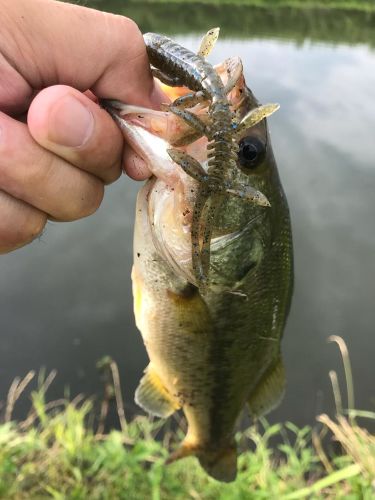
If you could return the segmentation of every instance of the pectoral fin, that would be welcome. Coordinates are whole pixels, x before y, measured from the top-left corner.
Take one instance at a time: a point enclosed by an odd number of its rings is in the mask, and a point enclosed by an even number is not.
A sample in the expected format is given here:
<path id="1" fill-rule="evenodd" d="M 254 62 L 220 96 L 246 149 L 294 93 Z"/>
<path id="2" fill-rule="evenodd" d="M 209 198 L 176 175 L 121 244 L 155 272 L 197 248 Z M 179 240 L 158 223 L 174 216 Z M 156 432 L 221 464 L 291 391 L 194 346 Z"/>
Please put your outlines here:
<path id="1" fill-rule="evenodd" d="M 175 412 L 180 406 L 178 402 L 168 391 L 165 387 L 157 374 L 153 370 L 150 366 L 146 370 L 144 376 L 143 376 L 135 393 L 135 402 L 147 412 L 155 416 L 166 418 Z"/>
<path id="2" fill-rule="evenodd" d="M 285 389 L 285 369 L 281 357 L 279 357 L 276 363 L 273 364 L 265 373 L 253 392 L 252 392 L 248 401 L 249 410 L 252 416 L 257 417 L 266 414 L 279 405 L 284 395 Z"/>

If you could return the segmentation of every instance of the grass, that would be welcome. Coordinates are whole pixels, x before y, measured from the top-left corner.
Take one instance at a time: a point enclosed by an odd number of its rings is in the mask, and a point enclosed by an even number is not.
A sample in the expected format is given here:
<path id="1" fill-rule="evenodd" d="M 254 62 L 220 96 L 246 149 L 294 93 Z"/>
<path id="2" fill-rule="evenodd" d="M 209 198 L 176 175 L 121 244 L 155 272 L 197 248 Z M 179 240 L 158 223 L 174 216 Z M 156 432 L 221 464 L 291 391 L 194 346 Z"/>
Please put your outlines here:
<path id="1" fill-rule="evenodd" d="M 9 392 L 0 429 L 0 498 L 11 500 L 52 498 L 57 499 L 114 499 L 141 500 L 218 499 L 222 500 L 243 499 L 297 499 L 301 498 L 366 499 L 374 498 L 375 476 L 375 438 L 357 423 L 358 417 L 375 418 L 373 413 L 349 410 L 347 416 L 342 411 L 333 419 L 325 415 L 318 416 L 319 428 L 314 430 L 309 427 L 298 428 L 291 423 L 269 425 L 265 420 L 237 435 L 240 449 L 244 450 L 239 459 L 238 479 L 233 484 L 222 484 L 207 477 L 193 457 L 165 466 L 168 450 L 173 448 L 183 435 L 182 427 L 173 433 L 167 425 L 140 415 L 127 423 L 123 411 L 120 387 L 115 363 L 107 358 L 101 367 L 111 375 L 111 384 L 107 383 L 98 423 L 94 426 L 93 403 L 81 398 L 71 401 L 62 400 L 46 402 L 46 392 L 55 374 L 39 381 L 39 389 L 31 393 L 32 407 L 27 418 L 21 422 L 12 422 L 12 414 L 15 403 L 35 374 L 31 373 L 22 380 L 16 380 Z M 122 429 L 103 434 L 104 423 L 111 397 L 116 400 Z M 336 453 L 332 452 L 332 438 L 336 441 Z M 275 440 L 282 444 L 274 445 Z"/>

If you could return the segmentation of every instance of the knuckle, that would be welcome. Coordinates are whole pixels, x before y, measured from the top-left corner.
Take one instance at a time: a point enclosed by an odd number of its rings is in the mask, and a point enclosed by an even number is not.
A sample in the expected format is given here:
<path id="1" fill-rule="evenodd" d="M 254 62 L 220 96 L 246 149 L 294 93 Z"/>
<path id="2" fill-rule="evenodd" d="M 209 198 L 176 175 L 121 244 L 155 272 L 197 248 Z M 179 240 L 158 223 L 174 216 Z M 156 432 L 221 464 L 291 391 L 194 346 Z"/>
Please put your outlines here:
<path id="1" fill-rule="evenodd" d="M 29 194 L 41 186 L 48 183 L 53 175 L 56 167 L 56 158 L 47 150 L 40 148 L 33 148 L 31 151 L 27 162 L 22 165 L 22 171 L 19 167 L 19 175 L 17 176 L 13 191 L 13 195 L 20 198 L 29 201 Z"/>
<path id="2" fill-rule="evenodd" d="M 122 57 L 123 59 L 128 61 L 138 56 L 141 52 L 145 50 L 145 47 L 142 34 L 137 24 L 132 19 L 122 16 L 116 16 L 111 16 L 112 21 L 111 32 L 111 42 L 112 44 L 111 49 L 115 51 L 117 57 Z M 126 41 L 124 44 L 124 37 Z"/>
<path id="3" fill-rule="evenodd" d="M 143 37 L 143 36 L 136 22 L 133 20 L 129 18 L 125 17 L 120 17 L 119 22 L 122 32 L 122 36 L 125 32 L 127 36 L 127 37 L 134 41 L 136 43 L 140 43 L 144 46 Z M 123 44 L 120 45 L 123 47 Z"/>
<path id="4" fill-rule="evenodd" d="M 42 234 L 45 227 L 47 218 L 46 214 L 40 213 L 38 213 L 38 216 L 34 216 L 33 221 L 29 221 L 28 228 L 25 232 L 25 239 L 26 243 L 28 243 L 39 237 Z"/>
<path id="5" fill-rule="evenodd" d="M 100 206 L 103 199 L 104 193 L 104 184 L 99 181 L 96 186 L 88 190 L 87 194 L 82 201 L 82 217 L 85 217 L 94 214 Z"/>
<path id="6" fill-rule="evenodd" d="M 117 180 L 118 180 L 121 175 L 122 171 L 121 164 L 120 160 L 117 160 L 115 164 L 110 166 L 108 166 L 103 169 L 105 174 L 105 185 L 107 185 L 111 184 Z"/>
<path id="7" fill-rule="evenodd" d="M 83 218 L 93 214 L 99 207 L 102 201 L 104 194 L 104 184 L 100 181 L 93 178 L 91 182 L 75 196 L 75 199 L 71 200 L 70 206 L 65 207 L 66 214 L 56 218 L 57 220 L 64 221 L 71 221 Z"/>
<path id="8" fill-rule="evenodd" d="M 40 212 L 34 212 L 21 224 L 9 224 L 4 226 L 0 226 L 0 253 L 3 254 L 24 246 L 30 243 L 42 233 L 46 223 L 46 215 Z"/>

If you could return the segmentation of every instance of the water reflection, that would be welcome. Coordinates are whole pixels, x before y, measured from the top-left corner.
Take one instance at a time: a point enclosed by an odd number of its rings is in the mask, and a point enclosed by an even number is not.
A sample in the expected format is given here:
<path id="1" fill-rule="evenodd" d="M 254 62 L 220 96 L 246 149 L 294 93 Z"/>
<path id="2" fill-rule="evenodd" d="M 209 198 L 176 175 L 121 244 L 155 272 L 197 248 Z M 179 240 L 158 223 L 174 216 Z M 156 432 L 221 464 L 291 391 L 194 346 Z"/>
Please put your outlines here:
<path id="1" fill-rule="evenodd" d="M 343 42 L 349 44 L 367 43 L 371 46 L 375 46 L 375 12 L 367 12 L 363 10 L 336 10 L 313 8 L 295 8 L 291 7 L 271 8 L 230 4 L 213 5 L 184 2 L 180 3 L 168 2 L 154 3 L 138 1 L 110 0 L 90 0 L 88 4 L 101 9 L 122 14 L 136 20 L 143 32 L 149 31 L 174 34 L 199 33 L 207 31 L 208 27 L 221 26 L 223 37 L 256 38 L 282 38 L 302 43 L 307 39 L 314 41 L 324 41 L 330 44 Z"/>
<path id="2" fill-rule="evenodd" d="M 216 62 L 236 53 L 244 59 L 247 81 L 261 102 L 278 101 L 282 108 L 270 121 L 274 150 L 292 214 L 295 248 L 295 295 L 283 345 L 288 377 L 287 395 L 281 407 L 272 414 L 271 420 L 288 419 L 300 423 L 313 422 L 315 412 L 332 410 L 332 398 L 327 373 L 331 368 L 341 368 L 335 347 L 325 344 L 329 334 L 340 334 L 347 341 L 352 359 L 358 407 L 369 407 L 373 393 L 370 381 L 374 379 L 373 357 L 374 343 L 373 339 L 375 282 L 373 278 L 375 238 L 375 183 L 373 130 L 375 126 L 375 55 L 367 45 L 333 47 L 307 42 L 300 45 L 288 42 L 231 38 L 220 41 L 211 60 Z M 73 395 L 80 391 L 90 394 L 98 390 L 98 378 L 94 363 L 104 354 L 111 354 L 119 364 L 128 408 L 133 409 L 133 392 L 147 362 L 140 336 L 134 325 L 130 285 L 131 245 L 134 207 L 137 184 L 124 179 L 108 189 L 103 205 L 94 217 L 70 224 L 50 224 L 40 241 L 0 259 L 0 394 L 4 395 L 13 378 L 41 365 L 59 369 L 58 380 L 51 392 L 51 397 L 61 396 L 63 384 L 71 384 Z M 198 36 L 177 36 L 179 41 L 192 49 L 198 46 Z"/>

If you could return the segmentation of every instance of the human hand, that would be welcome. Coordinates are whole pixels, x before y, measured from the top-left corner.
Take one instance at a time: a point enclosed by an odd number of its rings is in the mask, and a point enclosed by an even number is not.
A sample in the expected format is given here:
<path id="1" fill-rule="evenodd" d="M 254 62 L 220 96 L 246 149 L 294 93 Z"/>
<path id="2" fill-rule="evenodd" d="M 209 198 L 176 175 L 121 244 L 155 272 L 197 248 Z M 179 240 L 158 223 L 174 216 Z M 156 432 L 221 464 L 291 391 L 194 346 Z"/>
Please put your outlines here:
<path id="1" fill-rule="evenodd" d="M 154 85 L 142 36 L 134 22 L 126 18 L 52 0 L 0 0 L 1 17 L 0 24 L 0 253 L 5 253 L 29 243 L 42 232 L 48 218 L 59 221 L 70 221 L 92 214 L 101 204 L 105 185 L 117 180 L 124 166 L 128 175 L 136 179 L 144 179 L 150 174 L 143 161 L 124 145 L 122 135 L 108 113 L 97 104 L 97 98 L 116 98 L 124 102 L 156 108 L 163 98 L 160 92 Z"/>

